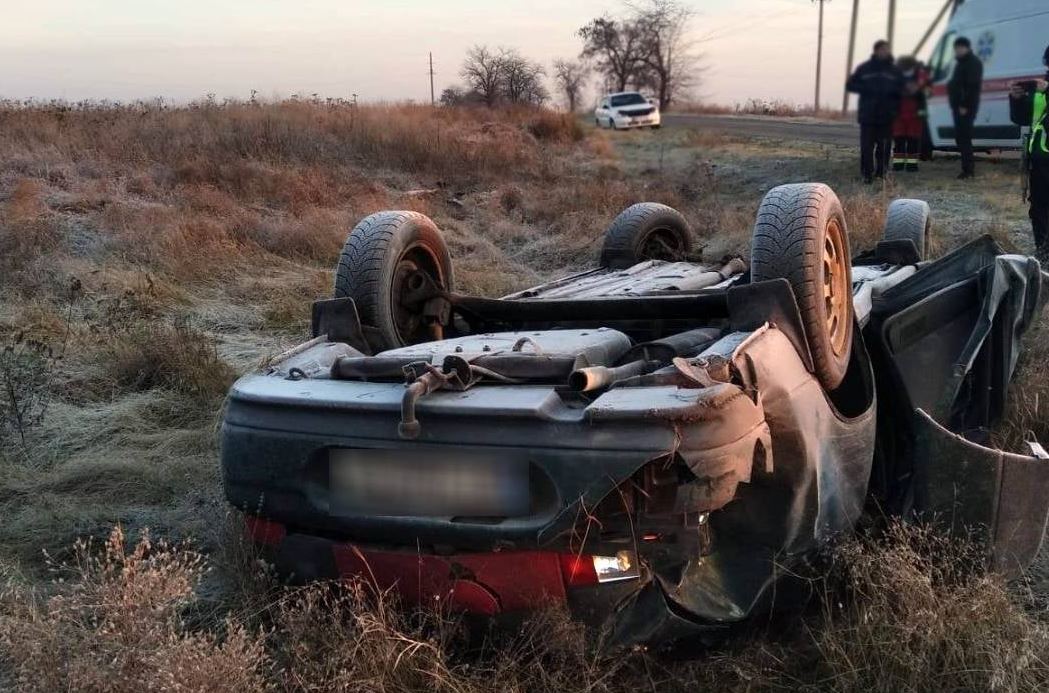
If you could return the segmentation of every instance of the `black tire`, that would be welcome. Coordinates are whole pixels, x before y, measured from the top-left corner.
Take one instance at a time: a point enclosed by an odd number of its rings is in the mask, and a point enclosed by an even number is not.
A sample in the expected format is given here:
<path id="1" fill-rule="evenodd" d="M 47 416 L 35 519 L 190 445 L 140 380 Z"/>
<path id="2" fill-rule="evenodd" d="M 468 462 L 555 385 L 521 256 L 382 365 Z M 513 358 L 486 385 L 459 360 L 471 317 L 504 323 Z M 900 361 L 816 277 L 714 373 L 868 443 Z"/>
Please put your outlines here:
<path id="1" fill-rule="evenodd" d="M 645 202 L 632 205 L 617 216 L 605 233 L 603 246 L 600 257 L 600 266 L 615 269 L 626 269 L 640 262 L 656 259 L 670 261 L 680 261 L 686 259 L 692 249 L 692 235 L 687 220 L 676 210 L 663 204 Z"/>
<path id="2" fill-rule="evenodd" d="M 816 376 L 825 389 L 834 390 L 840 385 L 846 373 L 851 355 L 853 324 L 851 265 L 847 229 L 841 204 L 835 193 L 824 184 L 797 184 L 780 186 L 768 192 L 759 209 L 753 235 L 751 269 L 753 282 L 782 278 L 788 279 L 794 292 L 803 322 Z"/>
<path id="3" fill-rule="evenodd" d="M 931 225 L 931 214 L 929 204 L 923 200 L 909 199 L 897 199 L 890 204 L 887 212 L 883 240 L 887 241 L 908 240 L 913 241 L 920 260 L 926 260 L 929 249 L 929 241 Z"/>
<path id="4" fill-rule="evenodd" d="M 373 350 L 377 351 L 432 340 L 430 329 L 421 315 L 410 310 L 397 300 L 410 282 L 417 285 L 420 279 L 412 275 L 420 271 L 426 273 L 440 286 L 449 291 L 453 290 L 453 277 L 450 253 L 434 222 L 423 214 L 409 211 L 383 211 L 371 215 L 360 221 L 348 236 L 341 252 L 336 270 L 334 296 L 338 298 L 348 297 L 354 300 L 362 324 L 367 328 L 366 335 Z"/>

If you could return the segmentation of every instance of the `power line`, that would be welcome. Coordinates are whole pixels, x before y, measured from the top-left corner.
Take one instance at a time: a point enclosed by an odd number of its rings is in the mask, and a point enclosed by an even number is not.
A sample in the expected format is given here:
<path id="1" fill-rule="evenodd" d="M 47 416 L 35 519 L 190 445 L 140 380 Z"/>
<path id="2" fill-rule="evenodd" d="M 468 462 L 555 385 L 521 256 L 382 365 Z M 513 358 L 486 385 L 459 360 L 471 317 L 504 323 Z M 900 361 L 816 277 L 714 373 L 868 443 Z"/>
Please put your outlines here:
<path id="1" fill-rule="evenodd" d="M 753 31 L 754 27 L 754 18 L 749 18 L 738 22 L 733 22 L 699 37 L 698 40 L 701 43 L 707 43 L 733 36 L 744 31 Z M 760 19 L 764 22 L 797 12 L 796 9 L 789 9 L 763 16 Z"/>

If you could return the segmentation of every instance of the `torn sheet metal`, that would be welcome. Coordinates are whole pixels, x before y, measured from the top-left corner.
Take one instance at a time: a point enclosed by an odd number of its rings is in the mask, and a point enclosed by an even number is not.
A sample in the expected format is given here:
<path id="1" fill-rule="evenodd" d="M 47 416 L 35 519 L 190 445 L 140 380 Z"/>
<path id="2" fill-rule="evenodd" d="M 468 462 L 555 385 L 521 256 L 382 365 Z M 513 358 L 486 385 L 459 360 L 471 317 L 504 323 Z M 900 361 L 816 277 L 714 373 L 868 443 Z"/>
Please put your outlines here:
<path id="1" fill-rule="evenodd" d="M 1021 340 L 1043 305 L 1043 272 L 1034 258 L 1003 254 L 991 237 L 983 237 L 928 265 L 914 275 L 875 298 L 872 319 L 863 333 L 875 360 L 881 397 L 879 448 L 873 477 L 874 493 L 888 512 L 905 515 L 915 507 L 915 490 L 910 480 L 927 452 L 917 446 L 918 436 L 927 428 L 916 411 L 921 410 L 946 429 L 977 443 L 987 443 L 987 432 L 1002 415 L 1021 346 Z"/>
<path id="2" fill-rule="evenodd" d="M 728 626 L 772 605 L 777 580 L 815 548 L 833 536 L 850 530 L 862 513 L 875 438 L 875 403 L 873 390 L 860 388 L 852 416 L 843 415 L 804 365 L 788 338 L 781 331 L 768 327 L 742 344 L 727 338 L 723 347 L 734 350 L 733 362 L 739 373 L 745 373 L 744 386 L 759 403 L 768 429 L 769 464 L 751 464 L 752 477 L 737 485 L 733 500 L 705 518 L 705 527 L 696 527 L 696 534 L 708 533 L 709 550 L 696 552 L 683 545 L 677 552 L 664 547 L 647 556 L 651 578 L 618 611 L 611 628 L 615 645 L 670 641 L 685 634 L 715 636 Z M 869 364 L 861 352 L 857 357 L 870 381 Z M 690 463 L 701 469 L 705 461 L 697 458 Z"/>
<path id="3" fill-rule="evenodd" d="M 949 531 L 962 533 L 972 531 L 988 545 L 995 568 L 1009 576 L 1018 576 L 1035 558 L 1043 541 L 1049 516 L 1049 461 L 1032 456 L 1009 453 L 979 445 L 947 430 L 926 413 L 920 410 L 917 415 L 917 446 L 915 480 L 915 505 L 928 518 Z"/>

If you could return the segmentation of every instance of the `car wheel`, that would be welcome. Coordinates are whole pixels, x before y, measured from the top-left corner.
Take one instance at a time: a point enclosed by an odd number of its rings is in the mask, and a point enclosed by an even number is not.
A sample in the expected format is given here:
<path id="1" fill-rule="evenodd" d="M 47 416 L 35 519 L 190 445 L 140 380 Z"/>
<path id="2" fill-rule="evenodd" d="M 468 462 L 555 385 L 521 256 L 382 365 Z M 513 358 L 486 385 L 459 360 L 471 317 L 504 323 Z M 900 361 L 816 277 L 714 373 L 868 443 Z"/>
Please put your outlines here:
<path id="1" fill-rule="evenodd" d="M 897 199 L 890 204 L 887 212 L 883 240 L 888 241 L 909 240 L 914 244 L 919 260 L 925 260 L 929 251 L 931 223 L 930 207 L 926 201 L 913 199 Z"/>
<path id="2" fill-rule="evenodd" d="M 651 129 L 656 130 L 660 129 L 661 128 L 661 124 L 655 124 L 651 126 Z"/>
<path id="3" fill-rule="evenodd" d="M 360 221 L 348 236 L 341 252 L 335 275 L 335 298 L 353 298 L 362 323 L 371 346 L 376 351 L 427 341 L 433 338 L 431 327 L 419 307 L 406 305 L 403 300 L 408 292 L 420 290 L 430 281 L 447 291 L 453 290 L 453 277 L 450 253 L 434 222 L 424 214 L 408 211 L 383 211 L 371 215 Z"/>
<path id="4" fill-rule="evenodd" d="M 662 204 L 646 202 L 632 205 L 618 215 L 605 233 L 600 259 L 601 266 L 613 269 L 624 269 L 647 260 L 681 261 L 687 257 L 692 248 L 691 230 L 686 220 L 677 210 Z"/>
<path id="5" fill-rule="evenodd" d="M 803 323 L 817 378 L 828 391 L 837 388 L 844 378 L 850 360 L 853 332 L 853 312 L 850 253 L 845 220 L 840 200 L 828 186 L 821 184 L 782 185 L 768 192 L 759 209 L 753 235 L 751 258 L 751 273 L 753 282 L 782 278 L 787 279 L 793 289 Z"/>

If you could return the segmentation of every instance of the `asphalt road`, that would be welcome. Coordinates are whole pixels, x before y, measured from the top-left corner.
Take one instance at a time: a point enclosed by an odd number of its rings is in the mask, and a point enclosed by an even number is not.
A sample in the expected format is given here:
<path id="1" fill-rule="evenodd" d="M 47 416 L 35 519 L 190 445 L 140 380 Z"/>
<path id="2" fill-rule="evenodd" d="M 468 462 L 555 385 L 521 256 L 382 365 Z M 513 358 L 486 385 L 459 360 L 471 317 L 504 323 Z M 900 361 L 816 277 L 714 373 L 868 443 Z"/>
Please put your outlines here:
<path id="1" fill-rule="evenodd" d="M 663 124 L 668 127 L 686 127 L 744 135 L 766 137 L 778 140 L 805 141 L 844 146 L 857 146 L 859 138 L 859 129 L 854 121 L 821 121 L 803 118 L 794 119 L 756 116 L 730 116 L 675 114 L 663 114 L 662 119 Z"/>

